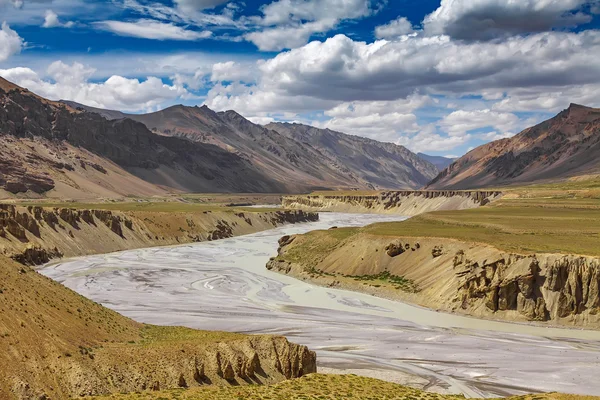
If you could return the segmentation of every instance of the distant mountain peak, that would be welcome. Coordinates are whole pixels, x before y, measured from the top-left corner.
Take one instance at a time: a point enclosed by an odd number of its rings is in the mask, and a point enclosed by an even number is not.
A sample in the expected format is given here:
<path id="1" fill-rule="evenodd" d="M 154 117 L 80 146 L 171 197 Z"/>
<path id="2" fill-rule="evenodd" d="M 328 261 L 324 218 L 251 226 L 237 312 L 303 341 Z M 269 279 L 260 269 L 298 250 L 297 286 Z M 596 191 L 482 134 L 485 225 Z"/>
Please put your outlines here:
<path id="1" fill-rule="evenodd" d="M 526 129 L 514 137 L 485 144 L 471 151 L 443 171 L 428 186 L 434 189 L 468 189 L 550 181 L 594 173 L 600 169 L 600 109 L 592 108 L 573 103 L 568 108 L 552 118 L 537 125 Z"/>

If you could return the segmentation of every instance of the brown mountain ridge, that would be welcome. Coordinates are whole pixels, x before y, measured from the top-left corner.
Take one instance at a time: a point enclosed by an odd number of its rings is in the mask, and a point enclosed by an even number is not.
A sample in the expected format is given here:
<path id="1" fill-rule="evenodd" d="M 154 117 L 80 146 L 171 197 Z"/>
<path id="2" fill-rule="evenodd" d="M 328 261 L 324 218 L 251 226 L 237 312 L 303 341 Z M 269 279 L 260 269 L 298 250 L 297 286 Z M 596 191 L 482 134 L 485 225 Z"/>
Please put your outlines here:
<path id="1" fill-rule="evenodd" d="M 555 181 L 583 175 L 591 175 L 600 173 L 600 109 L 591 108 L 571 103 L 569 108 L 550 119 L 525 130 L 513 137 L 492 142 L 481 146 L 471 151 L 453 163 L 443 171 L 427 186 L 431 189 L 467 189 Z"/>
<path id="2" fill-rule="evenodd" d="M 72 107 L 97 113 L 109 119 L 129 118 L 142 123 L 156 134 L 187 139 L 193 142 L 212 144 L 235 154 L 255 166 L 259 170 L 278 181 L 286 183 L 288 191 L 297 192 L 313 189 L 404 189 L 421 187 L 432 179 L 439 171 L 431 163 L 424 161 L 402 146 L 389 143 L 383 143 L 360 137 L 298 124 L 272 124 L 264 126 L 253 123 L 234 111 L 215 112 L 205 106 L 199 107 L 175 106 L 153 113 L 136 115 L 88 107 L 72 102 L 64 102 Z"/>

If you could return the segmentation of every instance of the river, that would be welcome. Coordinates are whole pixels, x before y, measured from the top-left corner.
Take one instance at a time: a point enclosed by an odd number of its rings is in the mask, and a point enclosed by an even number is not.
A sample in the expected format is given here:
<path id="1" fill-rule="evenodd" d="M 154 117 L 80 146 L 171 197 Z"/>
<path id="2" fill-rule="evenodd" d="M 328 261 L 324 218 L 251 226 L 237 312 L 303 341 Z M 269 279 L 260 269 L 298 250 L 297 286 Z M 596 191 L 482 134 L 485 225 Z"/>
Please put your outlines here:
<path id="1" fill-rule="evenodd" d="M 266 270 L 265 264 L 276 253 L 280 236 L 336 226 L 362 226 L 376 222 L 401 220 L 395 216 L 323 213 L 319 222 L 287 226 L 255 234 L 217 241 L 170 247 L 150 248 L 77 258 L 46 266 L 40 272 L 89 298 L 140 322 L 164 325 L 181 325 L 199 329 L 283 335 L 316 351 L 320 372 L 348 372 L 375 377 L 444 393 L 462 393 L 469 397 L 493 397 L 524 393 L 553 391 L 592 395 L 600 392 L 600 332 L 562 329 L 489 321 L 447 314 L 363 294 L 317 286 Z"/>

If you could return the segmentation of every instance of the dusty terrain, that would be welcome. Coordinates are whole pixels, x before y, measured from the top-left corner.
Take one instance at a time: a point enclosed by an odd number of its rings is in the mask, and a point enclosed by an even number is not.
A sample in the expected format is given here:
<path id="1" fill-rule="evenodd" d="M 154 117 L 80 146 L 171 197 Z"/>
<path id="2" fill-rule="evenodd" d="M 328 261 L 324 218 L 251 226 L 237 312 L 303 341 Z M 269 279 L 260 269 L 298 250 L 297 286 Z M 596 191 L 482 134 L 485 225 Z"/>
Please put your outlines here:
<path id="1" fill-rule="evenodd" d="M 394 214 L 408 216 L 412 216 L 432 211 L 445 210 L 459 210 L 476 208 L 486 204 L 502 195 L 500 191 L 388 191 L 380 192 L 358 191 L 352 192 L 344 191 L 318 192 L 307 195 L 284 196 L 282 201 L 283 207 L 315 211 L 329 211 L 359 213 Z"/>
<path id="2" fill-rule="evenodd" d="M 220 239 L 265 230 L 285 224 L 318 220 L 318 214 L 299 211 L 253 208 L 242 208 L 168 202 L 131 203 L 105 203 L 97 204 L 71 203 L 68 208 L 64 203 L 26 206 L 22 205 L 0 204 L 0 250 L 4 255 L 27 265 L 37 265 L 45 263 L 54 258 L 103 253 L 135 248 L 196 242 Z"/>
<path id="3" fill-rule="evenodd" d="M 215 332 L 204 332 L 181 328 L 161 328 L 139 324 L 81 296 L 29 268 L 0 256 L 0 366 L 0 399 L 65 399 L 73 396 L 106 394 L 153 389 L 196 386 L 208 383 L 225 384 L 267 383 L 315 372 L 315 356 L 304 347 L 291 344 L 284 338 L 260 336 L 255 337 Z"/>
<path id="4" fill-rule="evenodd" d="M 461 396 L 442 395 L 416 390 L 403 386 L 373 379 L 349 375 L 340 376 L 312 374 L 293 381 L 288 381 L 269 386 L 236 388 L 207 388 L 154 393 L 144 393 L 124 395 L 116 395 L 100 398 L 104 400 L 112 399 L 117 400 L 157 400 L 161 399 L 218 400 L 240 399 L 253 400 L 301 400 L 329 400 L 342 399 L 377 400 L 381 399 L 392 400 L 459 400 L 465 398 Z M 553 394 L 541 394 L 525 396 L 510 397 L 509 400 L 588 400 L 597 399 L 596 397 Z"/>
<path id="5" fill-rule="evenodd" d="M 538 125 L 527 129 L 512 138 L 504 139 L 483 145 L 471 151 L 456 161 L 439 174 L 428 186 L 429 189 L 466 189 L 492 187 L 557 180 L 584 175 L 597 174 L 600 170 L 599 158 L 600 150 L 600 110 L 573 104 L 555 117 Z"/>
<path id="6" fill-rule="evenodd" d="M 269 268 L 316 282 L 404 300 L 435 309 L 463 313 L 480 317 L 600 328 L 600 253 L 597 245 L 600 232 L 600 202 L 585 189 L 586 197 L 564 196 L 564 192 L 554 192 L 554 197 L 548 197 L 551 192 L 546 188 L 525 188 L 512 192 L 484 207 L 460 211 L 442 211 L 424 214 L 402 222 L 379 224 L 360 229 L 337 229 L 281 239 L 279 256 L 269 263 Z"/>

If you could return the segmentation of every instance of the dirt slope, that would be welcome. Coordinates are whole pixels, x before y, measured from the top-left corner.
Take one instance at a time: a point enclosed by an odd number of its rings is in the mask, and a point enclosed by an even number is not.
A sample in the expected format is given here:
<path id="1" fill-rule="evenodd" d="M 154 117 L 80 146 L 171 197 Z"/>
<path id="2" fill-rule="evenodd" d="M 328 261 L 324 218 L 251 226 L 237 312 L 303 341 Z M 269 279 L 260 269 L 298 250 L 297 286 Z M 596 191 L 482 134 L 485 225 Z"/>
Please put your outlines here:
<path id="1" fill-rule="evenodd" d="M 555 117 L 536 126 L 529 128 L 512 138 L 497 141 L 478 147 L 456 161 L 443 171 L 427 186 L 431 189 L 463 189 L 487 187 L 496 187 L 516 184 L 553 181 L 600 172 L 600 110 L 573 104 Z"/>

